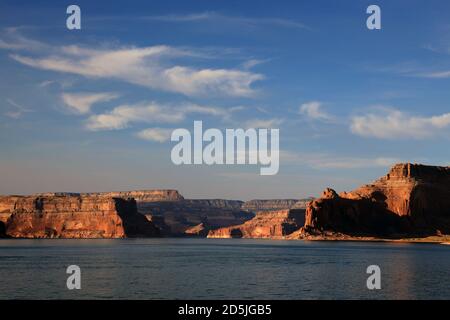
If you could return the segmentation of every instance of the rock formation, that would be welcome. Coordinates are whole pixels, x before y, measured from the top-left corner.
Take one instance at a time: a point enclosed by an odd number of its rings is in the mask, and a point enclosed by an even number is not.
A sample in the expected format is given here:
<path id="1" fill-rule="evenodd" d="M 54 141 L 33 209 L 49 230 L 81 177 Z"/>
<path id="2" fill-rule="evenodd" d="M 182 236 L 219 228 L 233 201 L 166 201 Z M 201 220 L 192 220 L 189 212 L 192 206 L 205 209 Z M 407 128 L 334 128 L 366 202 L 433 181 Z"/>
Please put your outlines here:
<path id="1" fill-rule="evenodd" d="M 325 190 L 321 198 L 313 201 L 307 207 L 304 227 L 301 234 L 317 234 L 329 231 L 360 236 L 406 237 L 414 235 L 431 235 L 443 233 L 450 234 L 450 167 L 442 167 L 413 164 L 396 164 L 387 175 L 372 183 L 361 187 L 351 192 L 338 194 L 331 189 Z"/>
<path id="2" fill-rule="evenodd" d="M 263 211 L 257 212 L 254 218 L 240 225 L 236 225 L 209 231 L 208 238 L 281 238 L 299 229 L 304 223 L 304 219 L 305 211 L 301 209 L 284 209 L 286 210 Z"/>
<path id="3" fill-rule="evenodd" d="M 271 200 L 251 200 L 246 202 L 242 205 L 242 209 L 248 211 L 253 212 L 264 211 L 283 210 L 296 208 L 299 209 L 305 209 L 308 202 L 313 199 L 306 199 L 302 200 L 294 199 L 273 199 Z"/>
<path id="4" fill-rule="evenodd" d="M 117 238 L 143 236 L 159 236 L 159 230 L 149 221 L 137 212 L 136 201 L 132 199 L 115 198 L 104 196 L 62 194 L 60 195 L 1 197 L 0 202 L 3 216 L 9 216 L 6 222 L 2 221 L 5 227 L 5 234 L 11 237 L 34 238 Z"/>
<path id="5" fill-rule="evenodd" d="M 253 213 L 241 210 L 242 201 L 215 199 L 207 200 L 195 199 L 166 202 L 149 202 L 145 204 L 145 208 L 140 207 L 139 211 L 145 215 L 157 225 L 167 236 L 206 236 L 208 230 L 233 225 L 240 224 L 254 217 Z"/>
<path id="6" fill-rule="evenodd" d="M 184 231 L 185 236 L 186 235 L 202 237 L 206 237 L 209 231 L 209 227 L 205 226 L 205 224 L 203 223 L 201 223 L 197 225 L 189 228 Z"/>
<path id="7" fill-rule="evenodd" d="M 28 196 L 0 196 L 0 237 L 61 238 L 115 238 L 139 236 L 192 236 L 216 238 L 319 238 L 347 239 L 352 237 L 403 238 L 450 234 L 450 167 L 441 167 L 412 164 L 399 164 L 394 166 L 386 176 L 353 191 L 337 194 L 333 189 L 326 189 L 320 198 L 311 201 L 290 199 L 278 200 L 252 200 L 247 202 L 217 199 L 184 199 L 176 190 L 154 190 L 84 194 L 70 193 L 51 193 Z"/>

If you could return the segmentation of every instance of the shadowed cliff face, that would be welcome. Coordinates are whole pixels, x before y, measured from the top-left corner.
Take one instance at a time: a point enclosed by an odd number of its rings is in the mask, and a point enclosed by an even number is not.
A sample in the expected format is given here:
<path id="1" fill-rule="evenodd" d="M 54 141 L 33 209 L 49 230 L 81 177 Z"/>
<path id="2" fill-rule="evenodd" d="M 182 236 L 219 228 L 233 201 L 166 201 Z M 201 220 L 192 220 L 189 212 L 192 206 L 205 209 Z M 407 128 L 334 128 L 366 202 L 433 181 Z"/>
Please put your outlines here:
<path id="1" fill-rule="evenodd" d="M 114 198 L 115 206 L 118 214 L 121 219 L 125 237 L 151 237 L 160 236 L 160 230 L 150 221 L 144 216 L 139 213 L 138 214 L 136 201 L 133 199 L 128 199 Z"/>
<path id="2" fill-rule="evenodd" d="M 308 206 L 306 212 L 305 224 L 303 232 L 312 234 L 327 231 L 341 232 L 345 234 L 359 235 L 400 237 L 406 235 L 433 235 L 437 233 L 450 233 L 450 168 L 410 164 L 398 164 L 393 167 L 387 175 L 369 185 L 363 186 L 351 192 L 339 194 L 330 189 L 325 190 L 321 198 L 311 202 Z"/>
<path id="3" fill-rule="evenodd" d="M 6 230 L 5 223 L 1 221 L 0 222 L 0 238 L 2 238 L 6 237 Z"/>
<path id="4" fill-rule="evenodd" d="M 297 208 L 306 208 L 306 200 L 281 199 L 267 200 L 253 200 L 245 202 L 234 200 L 212 199 L 184 199 L 179 201 L 149 202 L 138 202 L 138 211 L 144 214 L 158 226 L 162 230 L 165 235 L 174 236 L 206 236 L 210 230 L 241 225 L 247 221 L 252 221 L 255 217 L 255 212 L 270 212 L 286 210 Z M 274 231 L 267 231 L 266 233 L 274 233 Z M 267 227 L 271 228 L 269 221 Z"/>
<path id="5" fill-rule="evenodd" d="M 255 214 L 241 210 L 242 201 L 216 199 L 204 200 L 199 199 L 193 200 L 186 199 L 181 201 L 147 202 L 138 204 L 138 211 L 145 214 L 148 219 L 153 221 L 163 232 L 163 234 L 171 236 L 206 236 L 209 230 L 226 226 L 240 224 L 252 218 Z"/>
<path id="6" fill-rule="evenodd" d="M 158 236 L 158 231 L 153 224 L 137 213 L 135 199 L 123 199 L 100 196 L 63 195 L 65 196 L 26 196 L 17 198 L 10 216 L 6 223 L 6 234 L 11 237 L 32 238 L 118 238 L 138 236 Z"/>

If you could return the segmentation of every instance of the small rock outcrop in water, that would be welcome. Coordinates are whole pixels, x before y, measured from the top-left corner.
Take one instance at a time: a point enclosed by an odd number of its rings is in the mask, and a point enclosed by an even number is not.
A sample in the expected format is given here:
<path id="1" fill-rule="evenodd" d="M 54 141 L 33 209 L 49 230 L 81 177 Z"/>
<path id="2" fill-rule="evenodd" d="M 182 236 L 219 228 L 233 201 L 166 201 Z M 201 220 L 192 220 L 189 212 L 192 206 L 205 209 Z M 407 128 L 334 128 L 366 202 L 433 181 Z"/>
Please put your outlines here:
<path id="1" fill-rule="evenodd" d="M 242 224 L 209 231 L 208 238 L 281 238 L 299 229 L 304 223 L 304 215 L 305 211 L 301 209 L 287 209 L 285 210 L 267 211 L 257 212 L 254 218 Z"/>
<path id="2" fill-rule="evenodd" d="M 450 235 L 450 167 L 442 167 L 413 164 L 396 164 L 386 176 L 368 185 L 363 186 L 351 192 L 338 194 L 333 189 L 326 189 L 321 198 L 311 202 L 307 207 L 304 227 L 298 236 L 325 233 L 329 231 L 350 235 L 384 237 L 407 237 L 415 235 L 424 236 L 444 233 Z"/>
<path id="3" fill-rule="evenodd" d="M 60 195 L 32 196 L 14 197 L 14 206 L 9 208 L 9 217 L 4 223 L 6 235 L 15 238 L 117 238 L 143 236 L 159 236 L 159 230 L 150 222 L 137 212 L 135 199 L 128 199 L 114 198 L 106 196 L 70 195 Z M 4 197 L 0 201 L 5 204 L 11 203 L 11 199 Z M 5 206 L 3 206 L 3 213 L 5 216 Z"/>

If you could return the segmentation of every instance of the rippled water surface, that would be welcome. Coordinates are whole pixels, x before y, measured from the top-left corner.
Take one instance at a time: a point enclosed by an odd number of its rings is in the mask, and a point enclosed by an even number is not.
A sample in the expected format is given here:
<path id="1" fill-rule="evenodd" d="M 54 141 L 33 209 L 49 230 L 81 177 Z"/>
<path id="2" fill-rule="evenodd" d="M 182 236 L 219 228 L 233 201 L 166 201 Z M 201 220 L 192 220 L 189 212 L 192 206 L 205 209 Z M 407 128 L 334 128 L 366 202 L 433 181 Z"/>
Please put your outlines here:
<path id="1" fill-rule="evenodd" d="M 122 299 L 450 299 L 450 246 L 426 244 L 407 244 L 285 241 L 231 239 L 126 239 L 122 240 L 0 240 L 0 299 L 105 299 L 109 298 Z M 81 269 L 82 290 L 67 290 L 66 285 L 66 268 L 70 265 L 78 265 Z M 368 290 L 366 286 L 366 267 L 375 264 L 381 267 L 381 290 Z"/>

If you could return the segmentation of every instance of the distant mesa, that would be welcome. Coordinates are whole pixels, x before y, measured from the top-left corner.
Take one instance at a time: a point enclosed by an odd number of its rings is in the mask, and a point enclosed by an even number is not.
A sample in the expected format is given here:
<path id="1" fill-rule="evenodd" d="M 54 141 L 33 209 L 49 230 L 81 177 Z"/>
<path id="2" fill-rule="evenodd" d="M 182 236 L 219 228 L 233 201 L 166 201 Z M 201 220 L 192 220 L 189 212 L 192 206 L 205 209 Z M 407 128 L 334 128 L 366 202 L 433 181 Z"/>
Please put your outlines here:
<path id="1" fill-rule="evenodd" d="M 305 209 L 307 205 L 314 198 L 309 198 L 307 199 L 301 199 L 303 200 L 295 199 L 283 199 L 261 200 L 251 200 L 246 202 L 242 205 L 242 209 L 245 210 L 254 212 L 272 210 L 296 209 Z"/>

